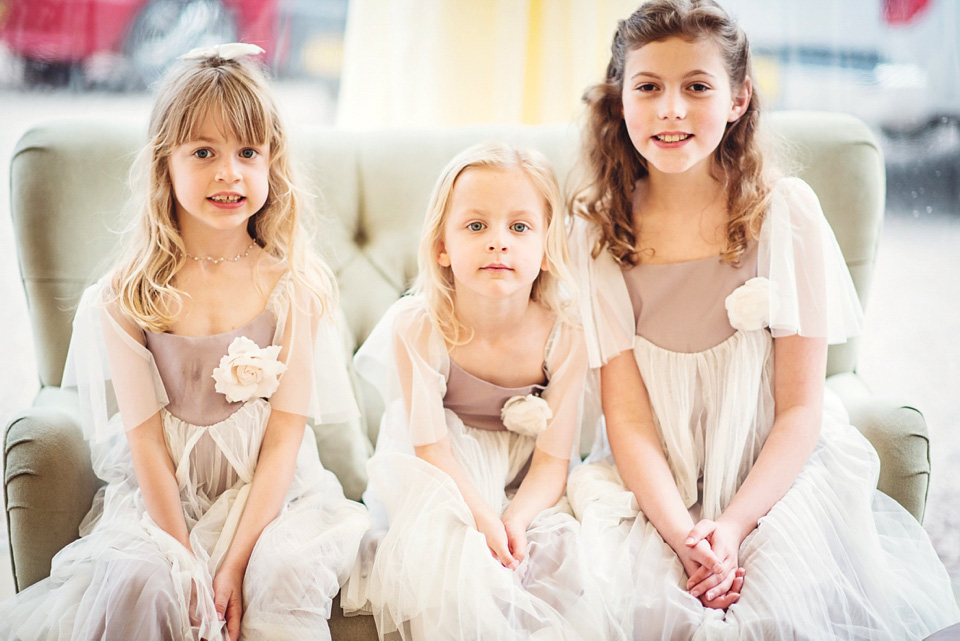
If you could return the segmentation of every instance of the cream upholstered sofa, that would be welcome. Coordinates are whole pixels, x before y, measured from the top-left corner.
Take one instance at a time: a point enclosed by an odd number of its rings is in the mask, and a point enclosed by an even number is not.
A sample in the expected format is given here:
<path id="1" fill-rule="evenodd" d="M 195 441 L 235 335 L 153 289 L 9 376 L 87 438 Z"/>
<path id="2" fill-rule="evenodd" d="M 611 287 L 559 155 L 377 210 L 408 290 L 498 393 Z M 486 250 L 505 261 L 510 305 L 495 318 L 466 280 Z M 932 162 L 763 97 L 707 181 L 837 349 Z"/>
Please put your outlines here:
<path id="1" fill-rule="evenodd" d="M 81 436 L 75 397 L 59 388 L 75 304 L 84 286 L 96 278 L 117 241 L 123 203 L 128 194 L 124 180 L 130 163 L 145 134 L 140 126 L 100 120 L 49 121 L 25 133 L 15 149 L 11 169 L 11 205 L 23 284 L 30 313 L 41 388 L 32 406 L 11 418 L 6 428 L 4 446 L 4 488 L 16 586 L 19 591 L 48 575 L 52 556 L 73 539 L 100 483 L 90 469 L 89 451 Z M 355 349 L 415 275 L 418 234 L 430 190 L 442 166 L 453 154 L 473 142 L 494 138 L 542 150 L 565 176 L 574 159 L 578 136 L 575 127 L 502 127 L 351 132 L 320 129 L 297 130 L 293 136 L 295 153 L 303 169 L 322 194 L 324 216 L 315 240 L 335 269 L 341 284 L 345 349 Z M 802 177 L 813 186 L 836 233 L 862 300 L 869 292 L 883 212 L 884 174 L 881 154 L 866 125 L 850 117 L 831 113 L 771 113 L 770 127 L 788 141 Z M 922 519 L 929 478 L 929 449 L 924 419 L 914 408 L 873 396 L 856 373 L 858 342 L 830 348 L 827 383 L 843 398 L 853 421 L 877 448 L 883 465 L 878 486 Z M 349 497 L 359 499 L 365 484 L 365 463 L 375 441 L 380 408 L 358 387 L 364 420 L 315 430 L 323 463 L 339 476 Z M 335 600 L 331 626 L 335 640 L 376 638 L 371 617 L 343 618 Z"/>

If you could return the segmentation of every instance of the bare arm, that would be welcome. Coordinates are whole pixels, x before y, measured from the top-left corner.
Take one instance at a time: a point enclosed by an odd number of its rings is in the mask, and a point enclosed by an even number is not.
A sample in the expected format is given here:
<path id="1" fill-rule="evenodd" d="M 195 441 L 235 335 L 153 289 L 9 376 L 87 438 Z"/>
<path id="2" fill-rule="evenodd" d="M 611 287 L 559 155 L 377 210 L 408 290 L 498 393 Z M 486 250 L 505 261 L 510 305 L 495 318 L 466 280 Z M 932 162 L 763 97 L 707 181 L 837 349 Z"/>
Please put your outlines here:
<path id="1" fill-rule="evenodd" d="M 688 575 L 693 575 L 701 566 L 714 573 L 731 574 L 736 568 L 726 567 L 705 540 L 692 545 L 685 543 L 694 523 L 683 502 L 668 464 L 657 432 L 647 391 L 635 361 L 632 350 L 625 350 L 601 368 L 601 395 L 609 442 L 618 470 L 627 486 L 637 499 L 640 509 L 657 530 L 666 543 L 677 553 Z"/>
<path id="2" fill-rule="evenodd" d="M 147 513 L 159 527 L 178 541 L 192 553 L 173 460 L 167 448 L 160 411 L 155 411 L 143 420 L 144 414 L 159 406 L 153 386 L 150 361 L 142 355 L 146 354 L 144 332 L 119 311 L 114 304 L 100 309 L 104 341 L 111 370 L 111 379 L 123 422 L 127 429 L 125 433 L 130 449 L 134 470 Z"/>
<path id="3" fill-rule="evenodd" d="M 535 447 L 530 467 L 515 495 L 503 514 L 503 521 L 517 524 L 519 529 L 525 530 L 538 513 L 555 505 L 563 494 L 570 460 L 555 457 Z"/>
<path id="4" fill-rule="evenodd" d="M 495 557 L 506 567 L 515 568 L 519 563 L 509 551 L 505 529 L 500 519 L 499 510 L 489 505 L 474 485 L 453 453 L 448 436 L 444 436 L 437 442 L 425 445 L 415 446 L 415 452 L 418 457 L 430 463 L 450 476 L 458 488 L 474 519 L 478 531 L 484 534 L 488 546 Z"/>
<path id="5" fill-rule="evenodd" d="M 509 551 L 518 562 L 522 562 L 527 556 L 528 546 L 526 531 L 533 519 L 542 511 L 555 505 L 562 495 L 565 485 L 570 460 L 553 456 L 536 447 L 534 451 L 530 467 L 515 495 L 505 511 L 501 520 L 506 533 Z"/>
<path id="6" fill-rule="evenodd" d="M 260 451 L 248 499 L 232 542 L 224 559 L 224 565 L 232 564 L 245 568 L 254 547 L 263 529 L 279 514 L 295 471 L 297 455 L 303 438 L 306 420 L 304 416 L 273 410 L 269 419 Z"/>
<path id="7" fill-rule="evenodd" d="M 741 541 L 756 527 L 757 523 L 786 493 L 809 458 L 819 437 L 820 431 L 827 350 L 826 340 L 796 336 L 788 336 L 774 340 L 774 382 L 775 416 L 774 424 L 757 460 L 741 487 L 718 521 L 732 528 Z"/>
<path id="8" fill-rule="evenodd" d="M 638 369 L 631 350 L 625 350 L 601 368 L 601 390 L 603 410 L 609 442 L 618 469 L 628 488 L 633 492 L 643 513 L 670 546 L 679 553 L 683 547 L 683 541 L 694 524 L 684 504 L 670 470 L 658 435 L 645 385 Z"/>
<path id="9" fill-rule="evenodd" d="M 479 521 L 478 516 L 483 516 L 495 512 L 478 491 L 453 453 L 448 436 L 444 436 L 441 440 L 430 444 L 415 446 L 416 456 L 430 463 L 451 477 L 463 497 L 475 519 Z"/>
<path id="10" fill-rule="evenodd" d="M 133 461 L 135 473 L 148 514 L 158 526 L 177 540 L 192 553 L 173 462 L 166 446 L 160 414 L 156 413 L 146 421 L 126 433 Z"/>
<path id="11" fill-rule="evenodd" d="M 305 416 L 288 413 L 273 409 L 267 424 L 248 498 L 239 522 L 237 530 L 214 580 L 215 602 L 218 613 L 225 617 L 231 640 L 238 638 L 242 608 L 242 581 L 253 549 L 263 530 L 280 512 L 295 471 L 297 454 L 303 438 L 306 421 Z"/>
<path id="12" fill-rule="evenodd" d="M 775 415 L 774 425 L 751 471 L 722 515 L 715 521 L 704 520 L 696 525 L 687 541 L 687 545 L 699 545 L 708 540 L 713 551 L 718 557 L 738 562 L 740 545 L 757 523 L 787 491 L 809 458 L 819 436 L 826 357 L 826 340 L 791 336 L 776 339 L 774 345 L 774 381 Z M 732 582 L 731 577 L 712 576 L 701 569 L 691 575 L 687 585 L 693 595 L 711 601 L 724 593 Z"/>

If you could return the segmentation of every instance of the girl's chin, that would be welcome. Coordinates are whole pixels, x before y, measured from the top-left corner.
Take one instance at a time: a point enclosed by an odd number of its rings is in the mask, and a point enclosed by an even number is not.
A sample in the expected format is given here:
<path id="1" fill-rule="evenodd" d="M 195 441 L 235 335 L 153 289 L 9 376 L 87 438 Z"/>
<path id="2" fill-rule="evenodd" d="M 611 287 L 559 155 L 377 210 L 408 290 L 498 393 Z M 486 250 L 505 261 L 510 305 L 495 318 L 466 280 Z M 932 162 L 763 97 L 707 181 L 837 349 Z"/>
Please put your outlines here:
<path id="1" fill-rule="evenodd" d="M 697 161 L 693 161 L 685 159 L 661 159 L 654 161 L 647 159 L 647 163 L 648 172 L 665 176 L 676 176 L 687 175 L 702 168 L 708 168 L 710 163 L 705 160 Z"/>

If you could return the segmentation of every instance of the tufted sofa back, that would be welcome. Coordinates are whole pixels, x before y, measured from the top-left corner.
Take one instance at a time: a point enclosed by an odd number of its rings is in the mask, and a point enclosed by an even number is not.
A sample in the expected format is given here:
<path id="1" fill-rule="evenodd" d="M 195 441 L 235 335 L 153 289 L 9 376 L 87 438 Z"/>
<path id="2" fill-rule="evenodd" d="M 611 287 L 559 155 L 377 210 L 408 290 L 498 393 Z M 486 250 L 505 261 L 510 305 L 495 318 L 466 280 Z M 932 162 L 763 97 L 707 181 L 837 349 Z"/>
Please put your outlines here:
<path id="1" fill-rule="evenodd" d="M 321 195 L 323 216 L 315 240 L 337 273 L 351 350 L 361 343 L 381 315 L 415 277 L 419 231 L 431 188 L 444 164 L 462 148 L 485 139 L 501 139 L 518 146 L 539 148 L 554 164 L 562 181 L 574 162 L 579 131 L 573 126 L 523 127 L 489 127 L 355 132 L 327 129 L 304 129 L 293 132 L 293 149 L 302 169 Z M 41 382 L 44 387 L 60 385 L 74 308 L 83 289 L 107 268 L 122 229 L 128 167 L 145 137 L 139 123 L 98 120 L 67 120 L 45 123 L 27 132 L 17 144 L 11 164 L 11 207 L 24 289 L 27 297 Z M 882 218 L 884 185 L 882 157 L 868 127 L 852 117 L 828 113 L 787 112 L 768 115 L 772 130 L 786 140 L 801 175 L 819 196 L 840 243 L 862 300 L 868 292 Z M 831 347 L 828 374 L 854 370 L 859 352 L 856 340 L 844 345 Z M 375 437 L 378 409 L 367 406 L 369 435 Z"/>

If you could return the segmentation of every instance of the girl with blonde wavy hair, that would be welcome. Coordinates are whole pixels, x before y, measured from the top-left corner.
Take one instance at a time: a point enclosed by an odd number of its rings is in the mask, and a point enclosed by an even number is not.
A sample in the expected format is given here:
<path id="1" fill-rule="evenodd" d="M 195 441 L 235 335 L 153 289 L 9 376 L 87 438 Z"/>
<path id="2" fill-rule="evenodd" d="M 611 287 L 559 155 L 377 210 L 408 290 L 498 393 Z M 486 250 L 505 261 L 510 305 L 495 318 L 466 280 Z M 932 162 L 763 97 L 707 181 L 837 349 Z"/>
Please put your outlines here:
<path id="1" fill-rule="evenodd" d="M 582 331 L 565 304 L 562 290 L 568 280 L 565 214 L 553 169 L 540 154 L 487 142 L 461 152 L 445 168 L 434 188 L 421 235 L 419 276 L 412 291 L 389 310 L 355 357 L 357 371 L 375 387 L 385 404 L 375 454 L 368 465 L 370 481 L 364 498 L 376 522 L 341 598 L 345 610 L 372 612 L 382 639 L 529 639 L 540 633 L 558 639 L 604 638 L 603 607 L 589 588 L 588 562 L 580 547 L 576 524 L 563 497 L 569 464 L 578 447 L 579 405 L 587 367 Z"/>
<path id="2" fill-rule="evenodd" d="M 95 472 L 105 483 L 81 528 L 81 537 L 56 555 L 49 578 L 25 590 L 0 609 L 0 638 L 228 639 L 292 639 L 329 637 L 326 620 L 332 601 L 351 566 L 370 519 L 362 506 L 345 498 L 337 478 L 322 467 L 307 419 L 335 423 L 358 415 L 333 318 L 338 293 L 330 271 L 309 249 L 301 224 L 306 204 L 291 171 L 286 131 L 257 60 L 260 47 L 237 43 L 192 51 L 169 73 L 159 89 L 132 191 L 139 196 L 136 225 L 116 268 L 84 293 L 76 315 L 63 385 L 78 388 L 85 437 L 90 441 Z"/>
<path id="3" fill-rule="evenodd" d="M 896 502 L 876 491 L 877 455 L 824 388 L 827 346 L 859 333 L 862 316 L 850 275 L 814 192 L 798 178 L 773 179 L 758 141 L 759 109 L 747 36 L 713 0 L 648 0 L 617 27 L 605 80 L 587 91 L 582 157 L 588 181 L 572 200 L 577 219 L 570 232 L 573 260 L 579 283 L 590 366 L 599 370 L 605 430 L 599 433 L 589 463 L 572 471 L 567 490 L 621 631 L 630 639 L 814 639 L 919 638 L 957 619 L 947 575 L 915 519 Z"/>
<path id="4" fill-rule="evenodd" d="M 469 330 L 457 319 L 455 312 L 455 277 L 452 267 L 437 260 L 443 248 L 446 216 L 454 185 L 461 174 L 472 168 L 484 168 L 504 170 L 514 169 L 522 172 L 544 199 L 547 224 L 544 237 L 544 266 L 533 281 L 530 299 L 570 321 L 571 293 L 575 286 L 569 270 L 565 220 L 561 196 L 553 168 L 545 158 L 531 150 L 516 150 L 504 144 L 488 143 L 474 146 L 457 155 L 442 173 L 433 191 L 428 207 L 418 252 L 419 272 L 411 293 L 422 295 L 428 300 L 431 317 L 449 342 L 456 345 L 469 341 L 472 337 L 464 334 Z"/>

